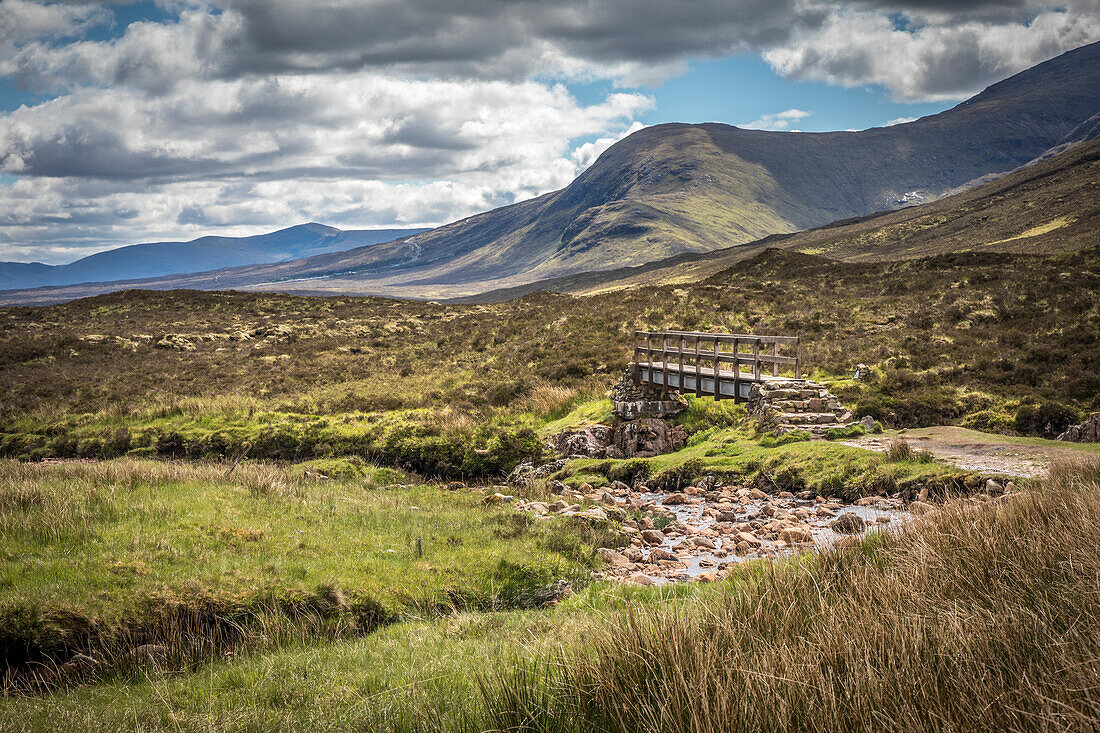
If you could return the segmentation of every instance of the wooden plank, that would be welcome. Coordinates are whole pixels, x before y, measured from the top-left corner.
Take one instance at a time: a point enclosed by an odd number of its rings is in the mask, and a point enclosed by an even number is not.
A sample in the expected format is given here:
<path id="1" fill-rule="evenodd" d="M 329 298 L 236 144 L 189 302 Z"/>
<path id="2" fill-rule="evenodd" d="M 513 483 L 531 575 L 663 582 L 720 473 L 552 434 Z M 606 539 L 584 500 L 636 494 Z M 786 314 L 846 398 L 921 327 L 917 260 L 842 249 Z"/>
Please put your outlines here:
<path id="1" fill-rule="evenodd" d="M 661 361 L 662 367 L 662 383 L 663 391 L 667 394 L 668 386 L 668 371 L 667 367 L 668 361 L 668 354 L 667 350 L 668 340 L 667 336 L 661 336 L 662 348 L 662 357 Z"/>
<path id="2" fill-rule="evenodd" d="M 679 379 L 679 390 L 681 393 L 684 389 L 683 370 L 683 364 L 684 338 L 682 335 L 679 340 L 679 346 L 677 355 L 677 359 Z"/>
<path id="3" fill-rule="evenodd" d="M 685 336 L 686 337 L 693 337 L 697 335 L 710 339 L 717 337 L 721 343 L 732 343 L 732 339 L 737 338 L 742 340 L 756 338 L 760 339 L 762 343 L 769 343 L 777 342 L 781 344 L 795 344 L 798 337 L 788 336 L 774 336 L 755 334 L 719 334 L 702 332 L 686 331 L 657 331 L 653 332 L 647 332 L 655 337 L 663 335 L 671 337 Z"/>
<path id="4" fill-rule="evenodd" d="M 633 365 L 633 379 L 635 386 L 640 385 L 640 370 L 639 361 L 640 355 L 638 339 L 639 339 L 639 333 L 636 329 L 634 333 L 633 344 L 634 348 L 634 352 L 632 361 Z"/>
<path id="5" fill-rule="evenodd" d="M 738 362 L 739 358 L 739 340 L 735 339 L 733 344 L 734 356 L 734 386 L 735 402 L 741 399 L 740 394 L 740 366 Z"/>
<path id="6" fill-rule="evenodd" d="M 700 356 L 699 354 L 700 338 L 697 334 L 694 338 L 695 343 L 694 350 L 694 363 L 696 375 L 695 378 L 695 391 L 696 397 L 702 397 L 701 384 Z"/>
<path id="7" fill-rule="evenodd" d="M 646 349 L 647 353 L 647 381 L 651 386 L 653 383 L 652 356 L 652 352 L 649 347 L 652 345 L 652 337 L 647 334 L 647 345 Z"/>
<path id="8" fill-rule="evenodd" d="M 765 364 L 775 363 L 779 365 L 795 366 L 797 361 L 795 357 L 781 356 L 775 356 L 771 354 L 762 353 L 759 357 L 761 362 Z M 724 352 L 720 352 L 719 357 L 720 361 L 724 363 L 733 363 L 736 358 L 732 353 Z M 685 348 L 681 351 L 684 357 L 693 357 L 697 355 L 695 349 L 689 348 Z M 698 355 L 709 359 L 713 359 L 713 350 L 709 349 L 704 352 L 700 351 Z M 668 354 L 676 355 L 680 351 L 675 347 L 668 347 Z M 653 353 L 662 353 L 662 349 L 653 349 Z M 638 351 L 645 351 L 647 347 L 641 346 Z M 743 358 L 742 363 L 747 362 L 748 358 Z"/>
<path id="9" fill-rule="evenodd" d="M 717 402 L 721 400 L 720 380 L 719 342 L 716 336 L 714 346 L 714 360 L 713 383 L 713 388 L 714 398 Z"/>

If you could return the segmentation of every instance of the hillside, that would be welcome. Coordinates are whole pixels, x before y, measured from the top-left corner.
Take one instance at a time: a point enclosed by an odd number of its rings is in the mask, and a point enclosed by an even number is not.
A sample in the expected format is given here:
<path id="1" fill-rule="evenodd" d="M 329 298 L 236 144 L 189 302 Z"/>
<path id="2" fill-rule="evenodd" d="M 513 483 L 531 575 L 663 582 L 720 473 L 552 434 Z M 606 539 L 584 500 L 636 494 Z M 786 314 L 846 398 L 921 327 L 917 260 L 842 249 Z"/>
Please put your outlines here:
<path id="1" fill-rule="evenodd" d="M 367 246 L 418 233 L 423 229 L 343 230 L 315 223 L 308 223 L 261 235 L 242 237 L 207 236 L 186 242 L 162 242 L 131 245 L 97 253 L 65 265 L 52 266 L 39 263 L 0 262 L 0 289 L 19 289 L 155 277 L 253 264 L 278 262 Z"/>
<path id="2" fill-rule="evenodd" d="M 311 294 L 367 294 L 421 298 L 462 297 L 561 277 L 653 262 L 685 253 L 703 253 L 931 199 L 1022 166 L 1083 135 L 1100 102 L 1100 42 L 1067 53 L 1000 82 L 950 110 L 914 122 L 856 132 L 795 133 L 746 130 L 722 124 L 668 124 L 646 128 L 615 144 L 565 189 L 388 243 L 293 261 L 164 278 L 140 279 L 103 286 L 2 294 L 0 303 L 50 302 L 106 292 L 120 287 L 270 290 Z"/>
<path id="3" fill-rule="evenodd" d="M 500 301 L 539 291 L 588 294 L 652 284 L 696 283 L 770 248 L 779 248 L 851 262 L 882 262 L 958 252 L 1046 253 L 1073 252 L 1100 245 L 1100 139 L 1091 139 L 1064 152 L 978 186 L 927 204 L 843 221 L 789 235 L 774 235 L 757 241 L 704 254 L 686 254 L 635 267 L 563 277 L 463 298 L 474 301 Z"/>

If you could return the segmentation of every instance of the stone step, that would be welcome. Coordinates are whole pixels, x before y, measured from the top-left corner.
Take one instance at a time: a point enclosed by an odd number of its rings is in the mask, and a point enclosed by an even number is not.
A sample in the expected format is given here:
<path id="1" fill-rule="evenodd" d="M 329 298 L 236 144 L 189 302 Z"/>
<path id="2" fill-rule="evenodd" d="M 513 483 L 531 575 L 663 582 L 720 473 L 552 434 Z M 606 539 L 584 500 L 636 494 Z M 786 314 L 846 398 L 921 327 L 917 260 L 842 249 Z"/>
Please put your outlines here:
<path id="1" fill-rule="evenodd" d="M 838 422 L 839 414 L 831 412 L 809 413 L 785 412 L 780 412 L 775 415 L 775 419 L 780 423 L 805 425 L 808 424 L 829 424 Z"/>
<path id="2" fill-rule="evenodd" d="M 760 390 L 761 396 L 770 401 L 795 400 L 805 400 L 817 397 L 821 398 L 828 394 L 824 388 L 810 388 L 802 389 L 780 388 L 770 389 L 763 386 Z"/>
<path id="3" fill-rule="evenodd" d="M 846 429 L 857 423 L 853 422 L 836 422 L 827 424 L 780 424 L 776 426 L 775 430 L 782 433 L 800 430 L 804 430 L 809 432 L 815 436 L 821 436 L 826 434 L 829 429 Z"/>
<path id="4" fill-rule="evenodd" d="M 811 398 L 806 400 L 779 400 L 771 402 L 771 407 L 778 412 L 823 412 L 827 411 L 842 412 L 843 408 L 839 401 L 835 399 Z"/>

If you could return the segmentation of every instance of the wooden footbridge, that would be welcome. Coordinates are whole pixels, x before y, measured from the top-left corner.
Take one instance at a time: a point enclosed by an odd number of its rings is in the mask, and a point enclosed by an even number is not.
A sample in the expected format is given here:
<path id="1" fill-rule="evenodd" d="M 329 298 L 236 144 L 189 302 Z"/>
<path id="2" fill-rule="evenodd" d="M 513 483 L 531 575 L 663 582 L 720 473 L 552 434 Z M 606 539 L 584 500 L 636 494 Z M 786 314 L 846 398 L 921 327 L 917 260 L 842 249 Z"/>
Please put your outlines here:
<path id="1" fill-rule="evenodd" d="M 800 337 L 707 333 L 684 331 L 636 331 L 634 338 L 634 382 L 640 386 L 655 391 L 676 391 L 721 399 L 747 400 L 753 383 L 802 378 L 802 357 Z"/>

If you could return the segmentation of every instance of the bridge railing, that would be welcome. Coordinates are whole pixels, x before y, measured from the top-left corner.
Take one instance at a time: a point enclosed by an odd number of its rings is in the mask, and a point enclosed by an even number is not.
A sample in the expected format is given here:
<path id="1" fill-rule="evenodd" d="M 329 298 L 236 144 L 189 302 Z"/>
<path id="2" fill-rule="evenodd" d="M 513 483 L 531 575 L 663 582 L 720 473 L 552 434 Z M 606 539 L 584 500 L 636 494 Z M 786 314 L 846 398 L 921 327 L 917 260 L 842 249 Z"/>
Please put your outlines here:
<path id="1" fill-rule="evenodd" d="M 669 386 L 669 372 L 673 368 L 680 374 L 695 375 L 695 394 L 703 396 L 701 375 L 712 374 L 715 399 L 721 399 L 720 381 L 733 382 L 735 395 L 740 394 L 740 382 L 745 381 L 761 382 L 768 377 L 778 378 L 792 372 L 795 378 L 802 377 L 802 350 L 800 336 L 768 336 L 749 334 L 727 334 L 686 331 L 634 331 L 634 379 L 639 382 L 641 367 L 645 366 L 651 380 L 655 372 L 653 364 L 662 364 L 660 386 L 667 390 Z M 748 367 L 748 373 L 742 373 L 742 367 Z"/>

